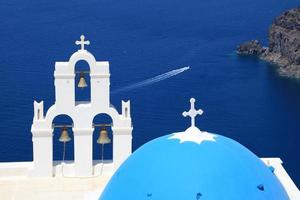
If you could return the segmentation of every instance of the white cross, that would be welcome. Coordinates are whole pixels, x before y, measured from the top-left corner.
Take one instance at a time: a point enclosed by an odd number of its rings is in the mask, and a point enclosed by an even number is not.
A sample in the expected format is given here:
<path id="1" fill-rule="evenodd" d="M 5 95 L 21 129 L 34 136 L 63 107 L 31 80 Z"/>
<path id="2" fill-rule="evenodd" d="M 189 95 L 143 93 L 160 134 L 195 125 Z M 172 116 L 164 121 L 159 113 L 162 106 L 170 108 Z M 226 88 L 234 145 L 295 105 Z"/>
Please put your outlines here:
<path id="1" fill-rule="evenodd" d="M 183 116 L 186 117 L 188 116 L 191 117 L 191 127 L 195 127 L 195 119 L 197 115 L 201 115 L 203 114 L 203 110 L 200 109 L 198 110 L 195 109 L 195 101 L 197 101 L 193 98 L 190 99 L 191 106 L 190 110 L 188 112 L 184 111 L 186 112 L 183 112 Z"/>
<path id="2" fill-rule="evenodd" d="M 89 40 L 85 41 L 84 38 L 85 40 L 85 36 L 83 35 L 80 36 L 80 41 L 76 41 L 75 44 L 77 45 L 81 45 L 81 50 L 84 50 L 84 45 L 90 45 L 90 41 Z"/>

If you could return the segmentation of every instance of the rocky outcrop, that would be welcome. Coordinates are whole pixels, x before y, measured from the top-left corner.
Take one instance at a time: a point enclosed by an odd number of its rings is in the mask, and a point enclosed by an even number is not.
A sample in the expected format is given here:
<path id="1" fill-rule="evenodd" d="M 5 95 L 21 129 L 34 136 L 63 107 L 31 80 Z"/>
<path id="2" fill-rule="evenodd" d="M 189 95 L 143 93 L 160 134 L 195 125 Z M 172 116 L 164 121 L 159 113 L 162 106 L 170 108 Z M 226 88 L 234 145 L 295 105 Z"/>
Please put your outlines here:
<path id="1" fill-rule="evenodd" d="M 269 30 L 269 47 L 262 47 L 257 40 L 250 41 L 238 46 L 237 50 L 238 54 L 248 55 L 252 55 L 257 56 L 262 59 L 275 64 L 279 66 L 278 70 L 281 75 L 294 78 L 300 78 L 300 7 L 285 12 L 280 16 L 275 19 Z"/>
<path id="2" fill-rule="evenodd" d="M 248 55 L 259 56 L 263 54 L 266 50 L 266 48 L 265 48 L 260 44 L 258 40 L 252 40 L 248 42 L 246 42 L 244 43 L 239 46 L 238 45 L 237 52 L 241 55 Z"/>

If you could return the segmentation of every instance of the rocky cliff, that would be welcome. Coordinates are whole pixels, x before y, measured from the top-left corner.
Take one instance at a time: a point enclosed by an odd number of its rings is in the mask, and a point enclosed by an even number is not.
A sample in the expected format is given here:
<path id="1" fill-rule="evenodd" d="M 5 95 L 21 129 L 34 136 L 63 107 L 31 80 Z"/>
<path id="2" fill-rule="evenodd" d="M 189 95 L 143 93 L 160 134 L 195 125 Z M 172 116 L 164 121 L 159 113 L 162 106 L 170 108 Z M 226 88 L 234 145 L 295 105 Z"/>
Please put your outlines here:
<path id="1" fill-rule="evenodd" d="M 269 30 L 269 47 L 264 47 L 256 40 L 249 41 L 237 47 L 237 54 L 252 55 L 257 56 L 262 59 L 275 64 L 279 66 L 278 70 L 281 75 L 294 78 L 300 78 L 300 7 L 285 12 L 280 16 L 275 19 Z"/>

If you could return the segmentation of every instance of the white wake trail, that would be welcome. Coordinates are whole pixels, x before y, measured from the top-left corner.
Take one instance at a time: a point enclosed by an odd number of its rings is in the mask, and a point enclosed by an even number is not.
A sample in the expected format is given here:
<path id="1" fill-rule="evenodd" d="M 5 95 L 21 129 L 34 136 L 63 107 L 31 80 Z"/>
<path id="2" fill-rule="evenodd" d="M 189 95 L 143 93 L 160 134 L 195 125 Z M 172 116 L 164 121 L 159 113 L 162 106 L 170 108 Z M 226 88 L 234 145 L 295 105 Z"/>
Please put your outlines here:
<path id="1" fill-rule="evenodd" d="M 188 67 L 183 67 L 178 69 L 172 70 L 166 73 L 156 76 L 152 78 L 147 79 L 143 81 L 132 84 L 115 90 L 111 92 L 113 94 L 125 91 L 127 91 L 142 87 L 150 85 L 172 77 L 181 73 L 185 71 L 190 69 L 190 66 L 186 66 Z"/>

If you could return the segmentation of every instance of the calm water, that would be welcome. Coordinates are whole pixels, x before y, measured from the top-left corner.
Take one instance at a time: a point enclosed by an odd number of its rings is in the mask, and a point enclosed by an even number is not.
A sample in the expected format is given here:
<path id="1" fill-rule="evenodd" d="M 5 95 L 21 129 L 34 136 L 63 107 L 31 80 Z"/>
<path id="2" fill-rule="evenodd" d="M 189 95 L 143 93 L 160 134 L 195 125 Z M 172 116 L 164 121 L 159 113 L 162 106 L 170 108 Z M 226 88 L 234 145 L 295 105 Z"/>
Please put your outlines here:
<path id="1" fill-rule="evenodd" d="M 279 77 L 272 66 L 255 59 L 237 57 L 234 52 L 236 45 L 244 41 L 256 38 L 267 44 L 267 29 L 274 18 L 285 10 L 300 5 L 299 0 L 278 1 L 274 0 L 221 0 L 200 1 L 196 0 L 184 1 L 175 0 L 153 1 L 149 0 L 113 1 L 92 0 L 54 3 L 52 0 L 47 2 L 14 0 L 0 2 L 0 36 L 1 40 L 0 51 L 0 89 L 1 93 L 0 104 L 0 161 L 32 160 L 32 145 L 30 129 L 33 115 L 33 100 L 44 100 L 46 109 L 54 102 L 53 74 L 55 61 L 66 61 L 77 48 L 73 43 L 83 32 L 92 44 L 88 49 L 96 56 L 97 60 L 109 60 L 111 69 L 111 89 L 114 90 L 126 85 L 144 80 L 180 67 L 190 65 L 191 69 L 171 78 L 152 85 L 127 92 L 122 92 L 111 95 L 112 102 L 119 110 L 122 98 L 131 100 L 134 129 L 134 149 L 154 138 L 177 131 L 185 130 L 189 124 L 189 120 L 181 117 L 181 113 L 189 108 L 189 98 L 193 96 L 197 99 L 197 106 L 202 108 L 206 113 L 197 121 L 201 129 L 225 135 L 238 141 L 260 156 L 276 156 L 281 157 L 286 168 L 296 182 L 300 185 L 299 141 L 300 125 L 300 84 L 295 81 Z M 61 145 L 56 141 L 54 145 L 54 159 L 61 159 Z M 73 159 L 71 142 L 67 149 L 67 159 Z M 95 147 L 95 159 L 99 159 L 100 151 L 99 147 Z M 111 151 L 109 146 L 105 157 L 110 158 Z M 88 67 L 81 63 L 78 68 Z M 55 139 L 59 137 L 56 130 Z"/>

